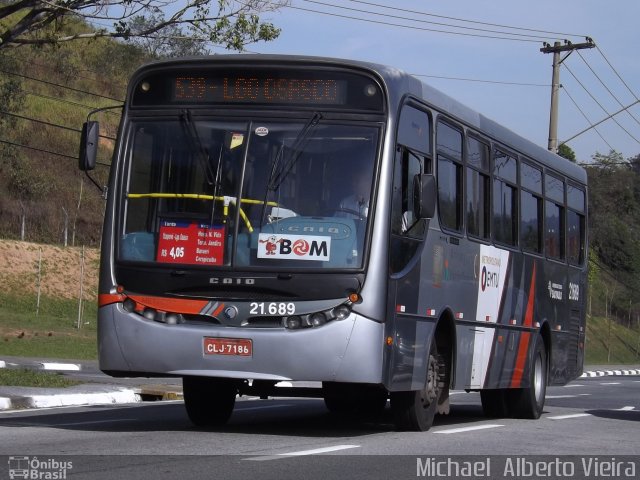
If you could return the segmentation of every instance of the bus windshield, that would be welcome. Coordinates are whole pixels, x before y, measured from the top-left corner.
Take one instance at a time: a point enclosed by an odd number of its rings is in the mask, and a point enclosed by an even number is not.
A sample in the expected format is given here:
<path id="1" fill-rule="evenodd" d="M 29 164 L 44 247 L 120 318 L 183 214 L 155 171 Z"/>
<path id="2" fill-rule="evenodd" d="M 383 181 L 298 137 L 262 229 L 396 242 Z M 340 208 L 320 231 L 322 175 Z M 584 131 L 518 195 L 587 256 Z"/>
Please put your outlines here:
<path id="1" fill-rule="evenodd" d="M 360 124 L 324 119 L 319 112 L 299 120 L 282 120 L 246 119 L 235 121 L 196 117 L 186 111 L 182 116 L 160 120 L 131 122 L 129 148 L 126 155 L 128 179 L 123 197 L 124 213 L 119 248 L 119 260 L 215 267 L 315 268 L 358 269 L 362 267 L 380 128 L 377 124 Z"/>

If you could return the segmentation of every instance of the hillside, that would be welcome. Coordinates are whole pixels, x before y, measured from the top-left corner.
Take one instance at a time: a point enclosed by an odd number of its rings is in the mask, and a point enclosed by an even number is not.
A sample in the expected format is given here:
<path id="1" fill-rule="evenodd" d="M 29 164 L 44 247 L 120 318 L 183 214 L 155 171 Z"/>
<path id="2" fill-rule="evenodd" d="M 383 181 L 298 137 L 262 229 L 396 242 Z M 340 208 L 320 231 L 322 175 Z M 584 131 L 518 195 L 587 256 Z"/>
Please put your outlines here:
<path id="1" fill-rule="evenodd" d="M 127 80 L 132 71 L 147 60 L 148 56 L 140 49 L 110 39 L 99 39 L 87 42 L 75 42 L 40 48 L 23 47 L 0 50 L 0 237 L 48 243 L 63 243 L 65 227 L 69 244 L 94 246 L 99 244 L 104 203 L 98 190 L 77 168 L 80 129 L 91 109 L 120 104 L 124 97 Z M 101 124 L 102 145 L 111 146 L 117 130 L 119 111 L 113 110 L 96 115 Z M 106 182 L 110 160 L 107 155 L 93 174 L 101 185 Z M 69 35 L 79 29 L 80 23 L 71 24 L 67 27 Z"/>

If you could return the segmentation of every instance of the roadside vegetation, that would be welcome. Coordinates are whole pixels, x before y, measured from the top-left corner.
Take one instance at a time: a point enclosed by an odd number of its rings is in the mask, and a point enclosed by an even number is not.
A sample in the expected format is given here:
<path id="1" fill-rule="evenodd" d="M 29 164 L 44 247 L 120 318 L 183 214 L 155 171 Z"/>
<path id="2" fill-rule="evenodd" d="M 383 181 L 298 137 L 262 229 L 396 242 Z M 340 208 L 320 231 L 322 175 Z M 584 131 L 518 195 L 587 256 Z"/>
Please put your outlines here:
<path id="1" fill-rule="evenodd" d="M 96 359 L 96 327 L 97 261 L 105 203 L 100 192 L 77 169 L 79 130 L 91 109 L 121 104 L 127 79 L 136 68 L 147 61 L 184 52 L 182 47 L 148 44 L 139 40 L 129 43 L 104 37 L 88 41 L 74 41 L 58 45 L 28 46 L 0 49 L 0 240 L 0 332 L 0 354 L 61 358 Z M 563 146 L 560 153 L 571 161 L 589 164 L 589 283 L 587 305 L 587 363 L 640 363 L 640 237 L 634 233 L 640 229 L 640 155 L 626 159 L 614 151 L 607 154 L 594 153 L 592 159 L 577 159 L 569 147 Z M 93 117 L 100 121 L 102 155 L 97 169 L 91 174 L 101 186 L 106 183 L 113 140 L 117 133 L 119 114 L 116 108 Z M 87 25 L 80 20 L 68 18 L 56 33 L 74 35 L 86 31 Z M 84 273 L 78 268 L 82 245 L 87 255 Z M 7 27 L 7 18 L 0 20 L 0 26 Z"/>
<path id="2" fill-rule="evenodd" d="M 0 370 L 0 386 L 28 387 L 49 388 L 65 388 L 82 383 L 67 378 L 60 374 L 48 372 L 37 371 L 26 369 L 11 369 L 5 368 Z"/>

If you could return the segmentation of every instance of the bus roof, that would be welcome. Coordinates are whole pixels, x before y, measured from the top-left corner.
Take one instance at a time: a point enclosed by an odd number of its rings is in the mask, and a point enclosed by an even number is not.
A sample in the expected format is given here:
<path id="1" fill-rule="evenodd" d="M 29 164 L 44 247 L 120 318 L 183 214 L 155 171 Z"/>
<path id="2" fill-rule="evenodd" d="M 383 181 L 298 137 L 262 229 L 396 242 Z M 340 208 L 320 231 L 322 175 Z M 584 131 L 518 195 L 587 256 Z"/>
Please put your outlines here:
<path id="1" fill-rule="evenodd" d="M 165 60 L 150 63 L 142 67 L 133 75 L 132 80 L 151 71 L 171 66 L 193 66 L 205 63 L 227 63 L 239 65 L 271 64 L 276 63 L 292 65 L 300 63 L 360 69 L 376 75 L 382 80 L 388 93 L 392 108 L 396 108 L 407 94 L 412 95 L 436 110 L 446 114 L 451 118 L 475 130 L 479 133 L 574 180 L 585 185 L 587 181 L 586 171 L 578 165 L 524 138 L 498 123 L 479 113 L 406 72 L 391 66 L 362 61 L 325 57 L 287 55 L 227 54 L 219 55 L 193 57 Z"/>

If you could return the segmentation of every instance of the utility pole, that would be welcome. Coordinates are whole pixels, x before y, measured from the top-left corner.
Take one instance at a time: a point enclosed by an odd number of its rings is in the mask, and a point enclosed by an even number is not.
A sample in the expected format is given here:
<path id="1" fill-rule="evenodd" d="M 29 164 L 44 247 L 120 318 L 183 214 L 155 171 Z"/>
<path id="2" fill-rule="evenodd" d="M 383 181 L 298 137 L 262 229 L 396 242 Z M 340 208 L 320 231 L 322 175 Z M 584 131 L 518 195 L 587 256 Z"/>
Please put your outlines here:
<path id="1" fill-rule="evenodd" d="M 560 66 L 565 59 L 575 50 L 590 48 L 594 48 L 596 46 L 592 39 L 587 36 L 586 43 L 575 44 L 565 40 L 564 44 L 558 41 L 555 42 L 553 46 L 545 42 L 543 48 L 539 49 L 543 53 L 553 53 L 553 69 L 551 91 L 551 103 L 549 129 L 548 150 L 557 153 L 558 143 L 558 94 L 561 86 L 560 81 Z M 561 59 L 561 52 L 569 52 Z"/>

